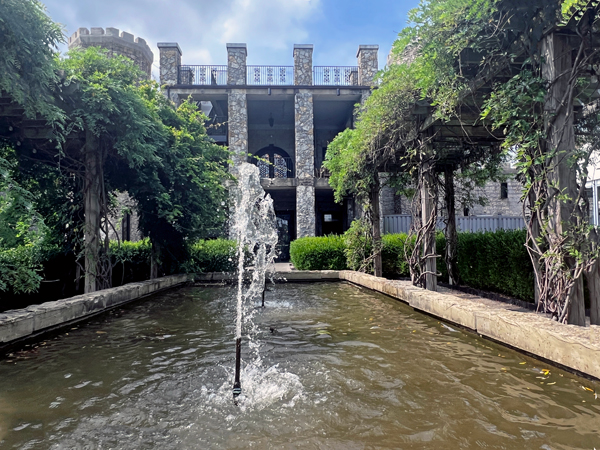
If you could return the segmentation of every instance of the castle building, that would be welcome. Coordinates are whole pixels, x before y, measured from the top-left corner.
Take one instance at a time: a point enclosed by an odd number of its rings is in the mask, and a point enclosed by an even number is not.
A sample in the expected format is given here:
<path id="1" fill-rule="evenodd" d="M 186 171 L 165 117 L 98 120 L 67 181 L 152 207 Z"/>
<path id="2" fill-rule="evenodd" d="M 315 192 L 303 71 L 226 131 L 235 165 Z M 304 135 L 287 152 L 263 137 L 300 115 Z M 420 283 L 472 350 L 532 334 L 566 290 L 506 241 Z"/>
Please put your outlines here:
<path id="1" fill-rule="evenodd" d="M 84 28 L 80 28 L 69 38 L 68 45 L 68 49 L 79 48 L 100 47 L 108 50 L 108 55 L 119 55 L 127 57 L 134 61 L 147 76 L 149 80 L 151 76 L 151 70 L 154 58 L 153 53 L 145 40 L 128 33 L 115 28 L 108 27 L 105 29 L 97 27 L 92 27 L 91 30 Z"/>
<path id="2" fill-rule="evenodd" d="M 154 55 L 145 40 L 118 29 L 109 27 L 105 28 L 93 27 L 91 31 L 86 28 L 79 28 L 69 39 L 68 46 L 69 50 L 76 48 L 85 49 L 91 47 L 100 47 L 107 50 L 109 56 L 118 55 L 127 57 L 137 64 L 150 80 Z M 117 200 L 118 210 L 115 216 L 108 217 L 115 227 L 108 233 L 111 239 L 117 239 L 115 231 L 119 232 L 119 238 L 125 241 L 139 241 L 142 237 L 138 228 L 139 218 L 135 211 L 135 201 L 125 192 L 117 193 Z"/>
<path id="3" fill-rule="evenodd" d="M 328 183 L 328 174 L 322 166 L 327 146 L 338 133 L 352 126 L 355 119 L 355 105 L 364 101 L 369 94 L 378 66 L 378 45 L 360 45 L 357 54 L 357 66 L 312 66 L 313 45 L 293 45 L 293 66 L 267 66 L 247 65 L 247 44 L 235 43 L 227 44 L 227 65 L 182 65 L 182 50 L 177 43 L 158 43 L 160 54 L 160 82 L 168 97 L 177 102 L 190 97 L 199 104 L 209 118 L 208 133 L 216 142 L 228 146 L 233 155 L 234 164 L 246 161 L 256 164 L 260 170 L 262 186 L 273 198 L 282 245 L 281 259 L 288 257 L 289 241 L 301 237 L 341 233 L 348 228 L 355 215 L 354 199 L 348 198 L 341 204 L 335 204 L 332 190 Z"/>

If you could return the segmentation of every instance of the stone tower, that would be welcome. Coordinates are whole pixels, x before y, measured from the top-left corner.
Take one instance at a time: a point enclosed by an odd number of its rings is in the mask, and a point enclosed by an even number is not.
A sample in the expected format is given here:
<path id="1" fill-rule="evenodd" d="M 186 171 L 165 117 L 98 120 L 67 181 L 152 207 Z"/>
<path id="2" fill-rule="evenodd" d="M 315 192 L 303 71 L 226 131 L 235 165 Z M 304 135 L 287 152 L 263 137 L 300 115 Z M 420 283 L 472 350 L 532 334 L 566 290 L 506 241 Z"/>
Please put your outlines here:
<path id="1" fill-rule="evenodd" d="M 149 80 L 151 73 L 151 69 L 154 58 L 155 57 L 144 39 L 140 38 L 134 38 L 134 35 L 126 32 L 120 32 L 118 29 L 109 27 L 105 29 L 101 28 L 91 28 L 91 32 L 86 28 L 79 28 L 69 39 L 68 45 L 69 49 L 76 48 L 100 47 L 108 50 L 110 56 L 115 54 L 127 57 L 134 61 L 146 75 Z"/>

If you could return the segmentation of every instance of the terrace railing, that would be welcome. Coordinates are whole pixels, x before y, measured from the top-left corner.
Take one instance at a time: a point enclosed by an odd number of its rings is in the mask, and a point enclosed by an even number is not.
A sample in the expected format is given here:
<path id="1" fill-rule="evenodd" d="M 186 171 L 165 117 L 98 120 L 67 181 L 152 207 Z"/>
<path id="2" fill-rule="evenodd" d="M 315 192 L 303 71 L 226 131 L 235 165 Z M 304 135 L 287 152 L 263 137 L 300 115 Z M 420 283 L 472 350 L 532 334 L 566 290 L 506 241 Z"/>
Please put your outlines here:
<path id="1" fill-rule="evenodd" d="M 358 66 L 313 66 L 313 85 L 338 86 L 351 86 L 358 85 Z"/>
<path id="2" fill-rule="evenodd" d="M 227 85 L 227 65 L 183 65 L 179 67 L 178 80 L 178 84 L 185 85 Z"/>
<path id="3" fill-rule="evenodd" d="M 293 66 L 247 66 L 247 85 L 262 85 L 266 86 L 279 85 L 294 85 L 294 70 Z"/>

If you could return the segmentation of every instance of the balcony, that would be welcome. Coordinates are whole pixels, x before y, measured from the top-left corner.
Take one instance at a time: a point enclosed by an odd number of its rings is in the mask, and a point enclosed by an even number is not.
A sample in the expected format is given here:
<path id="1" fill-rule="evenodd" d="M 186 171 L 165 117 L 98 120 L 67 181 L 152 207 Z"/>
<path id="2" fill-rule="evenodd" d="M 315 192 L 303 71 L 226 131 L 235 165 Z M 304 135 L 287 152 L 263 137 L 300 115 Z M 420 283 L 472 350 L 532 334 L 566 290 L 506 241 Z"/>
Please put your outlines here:
<path id="1" fill-rule="evenodd" d="M 313 85 L 324 86 L 354 86 L 358 85 L 358 66 L 313 66 Z"/>
<path id="2" fill-rule="evenodd" d="M 227 86 L 227 65 L 181 65 L 178 72 L 178 84 L 194 86 Z M 294 86 L 294 66 L 247 66 L 247 85 L 262 86 Z M 313 86 L 358 86 L 358 66 L 313 66 Z"/>
<path id="3" fill-rule="evenodd" d="M 280 85 L 285 86 L 294 85 L 294 66 L 247 66 L 247 85 L 270 86 Z"/>
<path id="4" fill-rule="evenodd" d="M 179 66 L 178 77 L 178 84 L 185 85 L 198 85 L 202 86 L 207 85 L 227 85 L 227 65 L 183 65 Z"/>

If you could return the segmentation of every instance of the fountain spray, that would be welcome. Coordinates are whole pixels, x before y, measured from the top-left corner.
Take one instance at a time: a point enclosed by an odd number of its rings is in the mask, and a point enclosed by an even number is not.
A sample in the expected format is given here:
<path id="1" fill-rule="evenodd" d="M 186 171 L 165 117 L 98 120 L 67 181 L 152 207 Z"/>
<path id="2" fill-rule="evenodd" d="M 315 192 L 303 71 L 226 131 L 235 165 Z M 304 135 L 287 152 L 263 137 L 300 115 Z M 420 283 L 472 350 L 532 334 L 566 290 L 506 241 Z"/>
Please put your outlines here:
<path id="1" fill-rule="evenodd" d="M 262 189 L 258 168 L 251 164 L 243 163 L 238 166 L 237 171 L 238 184 L 234 190 L 234 211 L 231 230 L 232 237 L 237 241 L 238 280 L 237 289 L 236 344 L 236 356 L 233 392 L 234 400 L 242 393 L 240 380 L 242 328 L 244 317 L 244 300 L 257 298 L 262 291 L 264 305 L 265 278 L 267 267 L 272 264 L 276 256 L 276 246 L 278 239 L 275 214 L 271 197 Z M 244 291 L 244 280 L 246 259 L 249 254 L 253 268 L 250 286 Z"/>

